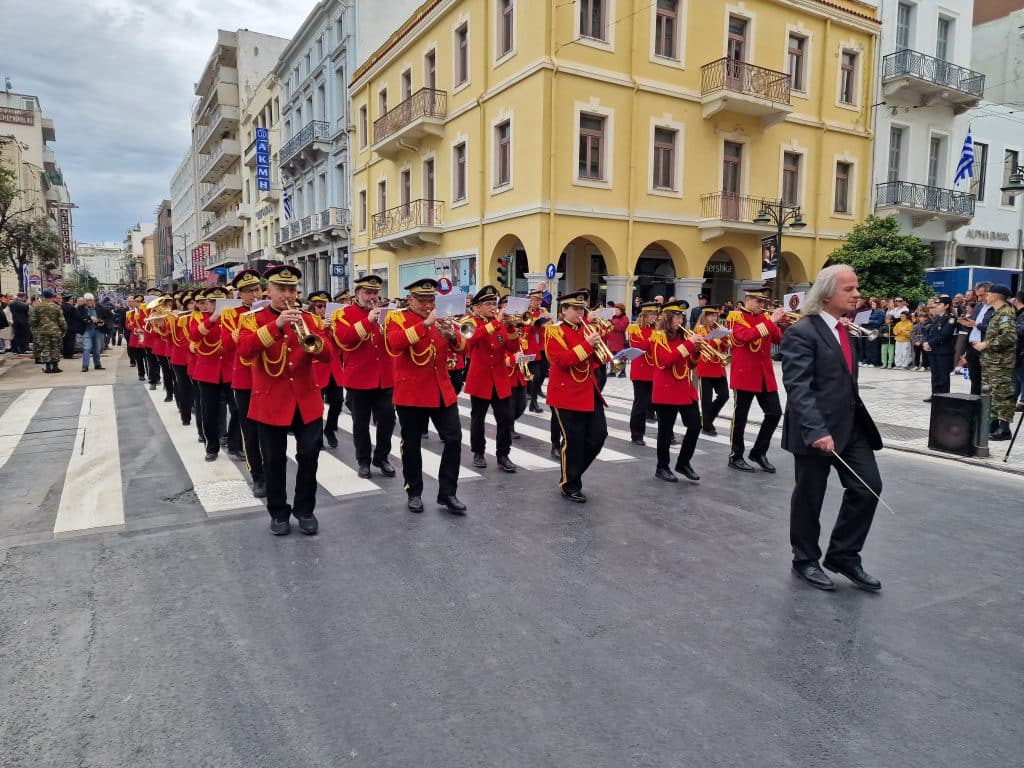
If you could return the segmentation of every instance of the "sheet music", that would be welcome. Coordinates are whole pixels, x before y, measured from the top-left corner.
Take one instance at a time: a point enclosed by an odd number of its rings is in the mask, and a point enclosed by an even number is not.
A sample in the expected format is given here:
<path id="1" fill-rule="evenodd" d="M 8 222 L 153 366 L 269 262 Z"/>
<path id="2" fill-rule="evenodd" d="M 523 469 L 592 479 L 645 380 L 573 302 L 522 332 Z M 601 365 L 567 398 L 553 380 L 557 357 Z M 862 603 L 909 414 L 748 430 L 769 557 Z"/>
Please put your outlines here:
<path id="1" fill-rule="evenodd" d="M 529 298 L 521 297 L 511 296 L 508 301 L 505 309 L 506 315 L 521 315 L 529 310 Z"/>
<path id="2" fill-rule="evenodd" d="M 436 315 L 439 317 L 448 317 L 455 318 L 462 317 L 466 312 L 466 293 L 454 291 L 448 294 L 437 296 L 435 306 Z"/>
<path id="3" fill-rule="evenodd" d="M 215 299 L 215 307 L 214 311 L 218 313 L 223 313 L 224 310 L 230 308 L 238 308 L 242 306 L 242 299 L 223 298 L 225 299 Z"/>

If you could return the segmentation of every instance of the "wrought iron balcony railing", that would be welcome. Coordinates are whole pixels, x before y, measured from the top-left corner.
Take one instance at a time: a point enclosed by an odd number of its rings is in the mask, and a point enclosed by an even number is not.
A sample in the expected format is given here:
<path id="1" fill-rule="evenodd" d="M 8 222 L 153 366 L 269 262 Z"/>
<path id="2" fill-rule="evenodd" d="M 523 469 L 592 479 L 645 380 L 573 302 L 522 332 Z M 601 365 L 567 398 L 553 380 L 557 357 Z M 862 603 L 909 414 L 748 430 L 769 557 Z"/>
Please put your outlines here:
<path id="1" fill-rule="evenodd" d="M 985 75 L 917 51 L 905 49 L 885 56 L 882 65 L 882 80 L 885 81 L 900 77 L 911 76 L 976 97 L 981 98 L 984 92 Z"/>
<path id="2" fill-rule="evenodd" d="M 902 181 L 891 181 L 876 185 L 876 206 L 881 207 L 891 206 L 917 209 L 930 212 L 965 217 L 973 217 L 975 213 L 976 195 L 949 189 Z"/>
<path id="3" fill-rule="evenodd" d="M 348 208 L 332 207 L 321 212 L 309 215 L 301 219 L 282 226 L 277 233 L 275 243 L 278 245 L 282 245 L 305 236 L 320 232 L 333 227 L 342 227 L 350 224 L 350 212 Z"/>
<path id="4" fill-rule="evenodd" d="M 765 204 L 765 198 L 748 196 L 724 192 L 715 192 L 701 195 L 701 218 L 708 220 L 720 220 L 752 223 Z"/>
<path id="5" fill-rule="evenodd" d="M 418 228 L 436 228 L 442 226 L 442 218 L 443 202 L 434 200 L 418 199 L 407 204 L 401 205 L 373 215 L 372 220 L 371 239 L 385 237 Z"/>
<path id="6" fill-rule="evenodd" d="M 381 117 L 374 121 L 373 128 L 373 144 L 378 143 L 386 139 L 419 118 L 427 117 L 445 119 L 447 108 L 447 92 L 434 89 L 422 88 Z"/>
<path id="7" fill-rule="evenodd" d="M 317 140 L 329 141 L 332 135 L 330 123 L 323 121 L 311 121 L 283 145 L 279 153 L 279 163 L 285 164 L 307 147 Z"/>
<path id="8" fill-rule="evenodd" d="M 701 81 L 702 97 L 721 91 L 728 91 L 761 98 L 774 102 L 789 105 L 791 101 L 791 76 L 785 73 L 758 66 L 742 61 L 727 58 L 723 58 L 704 65 L 701 70 Z"/>

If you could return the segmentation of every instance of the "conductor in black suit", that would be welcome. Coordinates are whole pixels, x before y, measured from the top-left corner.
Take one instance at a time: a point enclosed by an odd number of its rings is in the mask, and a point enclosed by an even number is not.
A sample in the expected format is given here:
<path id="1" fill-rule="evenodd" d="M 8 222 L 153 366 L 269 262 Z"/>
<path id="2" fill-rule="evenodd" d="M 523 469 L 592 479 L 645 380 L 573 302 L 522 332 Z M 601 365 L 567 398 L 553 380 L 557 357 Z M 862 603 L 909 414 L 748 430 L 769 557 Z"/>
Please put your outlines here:
<path id="1" fill-rule="evenodd" d="M 783 428 L 782 447 L 794 454 L 796 484 L 791 499 L 790 535 L 793 553 L 793 569 L 797 576 L 817 589 L 834 589 L 834 584 L 819 564 L 820 514 L 830 472 L 834 466 L 845 492 L 823 563 L 826 569 L 842 574 L 860 588 L 874 591 L 881 590 L 881 582 L 864 571 L 859 557 L 871 525 L 881 489 L 881 480 L 874 452 L 882 448 L 880 434 L 860 398 L 857 379 L 858 366 L 853 357 L 848 328 L 840 318 L 858 306 L 860 297 L 856 273 L 847 265 L 825 267 L 807 293 L 802 310 L 804 318 L 786 330 L 781 344 L 783 377 L 787 398 Z M 859 479 L 840 461 L 837 455 L 857 473 Z"/>

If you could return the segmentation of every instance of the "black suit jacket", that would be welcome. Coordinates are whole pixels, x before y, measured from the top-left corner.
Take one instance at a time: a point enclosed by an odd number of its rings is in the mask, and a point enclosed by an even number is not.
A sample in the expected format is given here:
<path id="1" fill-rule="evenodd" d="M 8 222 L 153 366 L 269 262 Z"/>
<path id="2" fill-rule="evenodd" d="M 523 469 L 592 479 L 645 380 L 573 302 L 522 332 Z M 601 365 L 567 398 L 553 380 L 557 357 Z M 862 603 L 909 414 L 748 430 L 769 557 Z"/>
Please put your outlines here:
<path id="1" fill-rule="evenodd" d="M 875 451 L 883 447 L 880 435 L 860 397 L 857 378 L 859 369 L 855 364 L 852 372 L 848 369 L 838 340 L 821 317 L 810 314 L 792 326 L 784 333 L 781 346 L 783 377 L 787 398 L 783 427 L 782 448 L 798 455 L 812 453 L 811 443 L 830 434 L 836 445 L 836 451 L 842 454 L 855 428 L 859 428 Z"/>

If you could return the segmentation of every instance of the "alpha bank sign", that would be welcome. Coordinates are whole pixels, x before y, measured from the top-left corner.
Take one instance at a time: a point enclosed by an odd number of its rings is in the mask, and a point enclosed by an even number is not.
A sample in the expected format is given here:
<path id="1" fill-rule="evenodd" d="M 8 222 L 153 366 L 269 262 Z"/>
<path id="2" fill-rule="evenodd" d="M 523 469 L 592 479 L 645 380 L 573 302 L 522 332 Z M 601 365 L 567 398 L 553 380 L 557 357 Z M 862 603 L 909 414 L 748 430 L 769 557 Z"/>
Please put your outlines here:
<path id="1" fill-rule="evenodd" d="M 271 187 L 270 170 L 270 157 L 269 130 L 266 128 L 256 128 L 255 136 L 256 150 L 256 183 L 258 191 L 270 191 Z"/>

